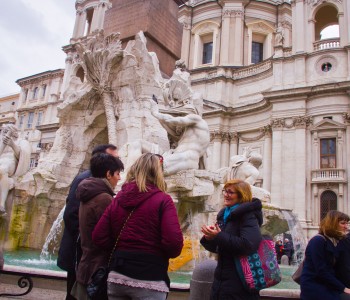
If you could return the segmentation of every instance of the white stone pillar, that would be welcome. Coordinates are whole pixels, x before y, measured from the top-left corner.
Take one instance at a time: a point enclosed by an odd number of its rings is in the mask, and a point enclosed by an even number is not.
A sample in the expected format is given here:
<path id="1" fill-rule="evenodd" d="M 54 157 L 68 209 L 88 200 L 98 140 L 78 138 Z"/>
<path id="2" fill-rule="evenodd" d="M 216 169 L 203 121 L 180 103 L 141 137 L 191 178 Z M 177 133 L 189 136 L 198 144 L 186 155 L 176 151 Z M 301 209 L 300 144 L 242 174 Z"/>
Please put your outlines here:
<path id="1" fill-rule="evenodd" d="M 65 100 L 63 97 L 64 93 L 68 86 L 72 73 L 72 61 L 73 61 L 71 52 L 68 52 L 67 55 L 65 62 L 65 70 L 62 84 L 60 96 L 60 100 Z M 47 90 L 47 94 L 49 94 L 48 92 Z"/>
<path id="2" fill-rule="evenodd" d="M 274 127 L 272 133 L 272 151 L 271 184 L 271 200 L 273 204 L 277 206 L 282 207 L 282 183 L 283 185 L 282 178 L 282 165 L 283 167 L 282 158 L 282 150 L 283 152 L 282 143 L 282 128 L 278 128 Z"/>
<path id="3" fill-rule="evenodd" d="M 86 28 L 87 15 L 85 9 L 83 12 L 81 12 L 79 19 L 78 30 L 77 34 L 77 38 L 83 37 L 85 33 L 85 26 Z"/>
<path id="4" fill-rule="evenodd" d="M 269 129 L 265 134 L 264 144 L 263 149 L 263 189 L 270 191 L 271 189 L 271 183 L 272 155 L 272 144 L 271 133 Z"/>
<path id="5" fill-rule="evenodd" d="M 233 56 L 233 65 L 236 66 L 242 66 L 243 64 L 243 49 L 242 42 L 244 38 L 244 11 L 242 10 L 238 10 L 236 11 L 235 12 L 235 21 L 234 42 L 234 46 L 232 50 L 234 55 Z"/>
<path id="6" fill-rule="evenodd" d="M 339 168 L 346 169 L 346 167 L 343 163 L 343 151 L 344 147 L 343 134 L 342 130 L 338 130 L 338 134 L 336 149 L 336 155 L 337 159 L 336 164 L 336 168 L 339 169 Z"/>
<path id="7" fill-rule="evenodd" d="M 273 52 L 272 54 L 272 38 L 273 34 L 271 33 L 269 33 L 266 37 L 266 42 L 265 40 L 264 46 L 265 50 L 264 48 L 263 55 L 264 55 L 263 59 L 266 59 L 272 56 Z"/>
<path id="8" fill-rule="evenodd" d="M 344 18 L 344 13 L 339 13 L 338 16 L 339 31 L 340 43 L 340 47 L 345 47 L 347 44 L 347 30 Z"/>
<path id="9" fill-rule="evenodd" d="M 305 194 L 306 188 L 306 132 L 305 125 L 301 125 L 300 127 L 295 129 L 295 144 L 297 145 L 295 148 L 295 160 L 294 164 L 295 166 L 294 171 L 295 169 L 295 184 L 294 188 L 295 194 L 294 211 L 297 212 L 298 216 L 300 222 L 306 224 L 306 215 L 305 213 L 306 209 L 305 205 L 306 199 L 306 192 Z"/>
<path id="10" fill-rule="evenodd" d="M 211 134 L 211 136 L 213 143 L 213 144 L 212 165 L 211 163 L 213 172 L 214 171 L 220 168 L 221 160 L 221 156 L 220 158 L 221 152 L 221 133 L 216 131 Z"/>
<path id="11" fill-rule="evenodd" d="M 226 133 L 222 133 L 222 137 L 221 152 L 221 158 L 220 167 L 228 167 L 229 165 L 229 133 L 225 132 Z"/>
<path id="12" fill-rule="evenodd" d="M 97 5 L 93 7 L 93 14 L 91 23 L 91 27 L 90 32 L 94 32 L 94 31 L 99 29 L 98 27 L 100 15 L 100 6 Z"/>
<path id="13" fill-rule="evenodd" d="M 73 35 L 72 38 L 75 39 L 79 37 L 80 27 L 80 26 L 82 15 L 83 12 L 81 10 L 77 10 L 76 13 L 75 23 L 73 31 Z"/>
<path id="14" fill-rule="evenodd" d="M 220 54 L 220 65 L 229 65 L 229 51 L 230 31 L 230 11 L 228 10 L 224 10 L 222 17 L 221 41 Z"/>
<path id="15" fill-rule="evenodd" d="M 345 156 L 346 158 L 343 164 L 347 166 L 345 170 L 346 174 L 345 176 L 349 181 L 350 175 L 350 166 L 349 168 L 350 162 L 350 115 L 348 114 L 347 113 L 344 117 L 344 120 L 347 126 L 346 127 L 346 133 L 345 131 L 346 139 L 346 145 L 345 152 L 346 150 Z M 350 197 L 350 184 L 347 184 L 346 192 L 347 194 L 345 199 L 349 199 L 347 198 Z M 350 212 L 350 205 L 348 202 L 350 201 L 346 201 L 346 211 L 345 211 L 348 215 Z M 350 5 L 349 3 L 349 7 L 350 9 Z"/>
<path id="16" fill-rule="evenodd" d="M 238 136 L 237 132 L 233 132 L 231 133 L 230 134 L 230 149 L 229 158 L 231 158 L 233 156 L 238 154 Z"/>
<path id="17" fill-rule="evenodd" d="M 295 51 L 296 53 L 305 51 L 305 47 L 304 43 L 305 37 L 305 26 L 304 5 L 304 1 L 302 0 L 296 0 L 292 6 L 292 11 L 293 17 L 295 17 L 293 24 L 293 46 L 295 47 Z"/>
<path id="18" fill-rule="evenodd" d="M 252 29 L 250 28 L 248 28 L 248 46 L 247 44 L 248 49 L 247 54 L 248 52 L 247 61 L 248 63 L 246 64 L 250 65 L 252 62 L 251 63 L 252 49 Z"/>
<path id="19" fill-rule="evenodd" d="M 195 68 L 202 62 L 199 62 L 199 58 L 201 54 L 199 53 L 200 49 L 200 36 L 197 34 L 195 34 L 194 37 L 194 46 L 193 63 L 193 68 Z"/>
<path id="20" fill-rule="evenodd" d="M 187 20 L 183 22 L 182 21 L 183 29 L 182 39 L 181 54 L 181 59 L 185 61 L 187 67 L 189 68 L 190 57 L 190 53 L 191 31 L 190 22 L 191 21 Z"/>

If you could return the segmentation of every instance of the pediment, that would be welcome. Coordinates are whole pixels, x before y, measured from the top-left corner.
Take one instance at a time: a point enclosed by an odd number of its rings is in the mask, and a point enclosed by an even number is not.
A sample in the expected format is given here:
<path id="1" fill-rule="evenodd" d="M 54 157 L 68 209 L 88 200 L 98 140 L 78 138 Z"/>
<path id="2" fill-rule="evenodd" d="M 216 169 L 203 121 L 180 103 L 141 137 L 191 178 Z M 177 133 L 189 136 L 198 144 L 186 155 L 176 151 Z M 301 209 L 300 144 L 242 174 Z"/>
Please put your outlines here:
<path id="1" fill-rule="evenodd" d="M 337 130 L 341 129 L 345 130 L 346 128 L 347 127 L 343 124 L 333 120 L 329 119 L 323 119 L 323 120 L 313 125 L 311 131 L 331 130 Z"/>
<path id="2" fill-rule="evenodd" d="M 247 21 L 246 26 L 252 30 L 253 32 L 257 32 L 265 34 L 268 34 L 275 31 L 275 29 L 272 25 L 265 21 L 261 20 L 256 20 L 258 21 L 248 22 Z"/>

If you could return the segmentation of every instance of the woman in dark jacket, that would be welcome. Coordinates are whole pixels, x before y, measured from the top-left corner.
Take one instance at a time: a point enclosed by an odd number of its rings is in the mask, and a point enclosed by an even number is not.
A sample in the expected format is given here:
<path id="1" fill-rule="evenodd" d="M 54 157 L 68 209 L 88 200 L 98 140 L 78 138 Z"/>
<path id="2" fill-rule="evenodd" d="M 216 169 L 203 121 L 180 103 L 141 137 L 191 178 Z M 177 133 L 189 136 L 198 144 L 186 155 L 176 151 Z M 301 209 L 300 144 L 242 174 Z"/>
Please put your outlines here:
<path id="1" fill-rule="evenodd" d="M 79 217 L 79 228 L 81 241 L 82 255 L 76 274 L 76 282 L 73 287 L 71 293 L 76 299 L 83 300 L 87 300 L 88 296 L 86 292 L 86 288 L 90 280 L 91 276 L 98 268 L 107 264 L 108 256 L 108 252 L 104 251 L 93 245 L 91 239 L 92 231 L 106 208 L 111 202 L 115 194 L 114 190 L 120 178 L 120 173 L 124 168 L 123 163 L 117 158 L 109 154 L 101 153 L 93 155 L 90 161 L 90 169 L 93 177 L 85 179 L 80 183 L 77 189 L 76 196 L 80 200 Z M 108 299 L 106 294 L 98 300 Z"/>
<path id="2" fill-rule="evenodd" d="M 175 258 L 180 254 L 183 246 L 183 238 L 175 206 L 170 196 L 165 193 L 166 186 L 163 175 L 162 166 L 163 158 L 159 155 L 148 153 L 141 156 L 131 167 L 127 175 L 126 182 L 112 203 L 106 210 L 94 230 L 92 237 L 94 243 L 102 249 L 112 250 L 118 236 L 119 237 L 108 278 L 108 293 L 109 299 L 148 299 L 161 300 L 166 299 L 170 283 L 167 273 L 169 258 Z"/>
<path id="3" fill-rule="evenodd" d="M 259 299 L 258 293 L 252 294 L 245 289 L 235 266 L 235 258 L 244 255 L 248 255 L 257 250 L 262 238 L 259 227 L 263 224 L 262 209 L 262 205 L 260 200 L 252 197 L 250 185 L 246 182 L 241 180 L 229 180 L 224 186 L 223 193 L 225 207 L 218 213 L 217 222 L 214 226 L 202 226 L 202 232 L 204 235 L 201 240 L 201 244 L 210 252 L 218 253 L 218 263 L 214 275 L 214 281 L 212 287 L 211 300 L 251 300 Z"/>
<path id="4" fill-rule="evenodd" d="M 313 237 L 309 242 L 306 249 L 304 263 L 300 283 L 301 291 L 300 300 L 334 300 L 341 299 L 340 295 L 345 293 L 345 296 L 350 293 L 350 291 L 340 280 L 336 278 L 335 273 L 334 265 L 338 257 L 337 245 L 340 240 L 345 237 L 347 225 L 349 221 L 349 216 L 341 212 L 332 210 L 328 212 L 326 216 L 322 220 L 320 224 L 319 234 Z"/>

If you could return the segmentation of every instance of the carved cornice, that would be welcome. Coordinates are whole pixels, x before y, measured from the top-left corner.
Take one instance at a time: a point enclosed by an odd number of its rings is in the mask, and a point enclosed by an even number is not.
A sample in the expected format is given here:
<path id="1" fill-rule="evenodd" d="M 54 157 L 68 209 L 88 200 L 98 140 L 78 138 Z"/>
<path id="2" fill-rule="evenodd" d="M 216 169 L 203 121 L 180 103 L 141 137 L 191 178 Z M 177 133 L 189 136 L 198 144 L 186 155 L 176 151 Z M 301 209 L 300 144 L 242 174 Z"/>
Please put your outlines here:
<path id="1" fill-rule="evenodd" d="M 324 0 L 307 0 L 307 2 L 306 0 L 307 4 L 315 6 L 322 2 L 324 2 Z M 341 0 L 329 0 L 327 1 L 332 2 L 342 4 L 343 1 Z"/>
<path id="2" fill-rule="evenodd" d="M 237 142 L 238 140 L 238 134 L 239 133 L 235 132 L 222 131 L 217 130 L 210 133 L 211 141 L 219 141 L 223 142 L 224 141 L 233 142 Z"/>
<path id="3" fill-rule="evenodd" d="M 192 29 L 191 28 L 191 24 L 189 22 L 185 21 L 181 22 L 181 23 L 183 27 L 183 29 L 188 30 Z"/>
<path id="4" fill-rule="evenodd" d="M 222 16 L 224 17 L 222 18 L 228 17 L 243 18 L 244 14 L 244 12 L 245 11 L 241 10 L 225 9 Z"/>
<path id="5" fill-rule="evenodd" d="M 250 138 L 245 138 L 240 135 L 239 138 L 241 140 L 245 142 L 252 142 L 260 140 L 261 138 L 265 136 L 265 132 L 261 132 L 260 134 L 254 137 Z"/>

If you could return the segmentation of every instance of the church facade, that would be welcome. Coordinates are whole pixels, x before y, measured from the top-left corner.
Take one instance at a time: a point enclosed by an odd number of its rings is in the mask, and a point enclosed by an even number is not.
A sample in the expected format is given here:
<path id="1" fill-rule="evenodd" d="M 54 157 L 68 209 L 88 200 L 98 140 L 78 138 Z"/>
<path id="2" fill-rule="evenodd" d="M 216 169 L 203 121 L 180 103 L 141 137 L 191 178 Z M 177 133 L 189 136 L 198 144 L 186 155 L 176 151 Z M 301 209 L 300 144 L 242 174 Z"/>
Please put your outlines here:
<path id="1" fill-rule="evenodd" d="M 241 154 L 247 146 L 257 151 L 264 157 L 258 184 L 271 192 L 272 204 L 294 211 L 310 237 L 316 232 L 320 220 L 329 209 L 336 209 L 350 214 L 349 196 L 350 148 L 349 90 L 350 86 L 350 2 L 341 0 L 243 1 L 213 1 L 193 0 L 179 5 L 179 20 L 183 25 L 181 57 L 190 69 L 193 89 L 202 93 L 205 100 L 204 118 L 209 124 L 212 139 L 211 154 L 208 158 L 209 169 L 215 170 L 228 165 L 231 156 Z M 339 32 L 328 38 L 323 37 L 323 29 L 339 28 Z"/>

